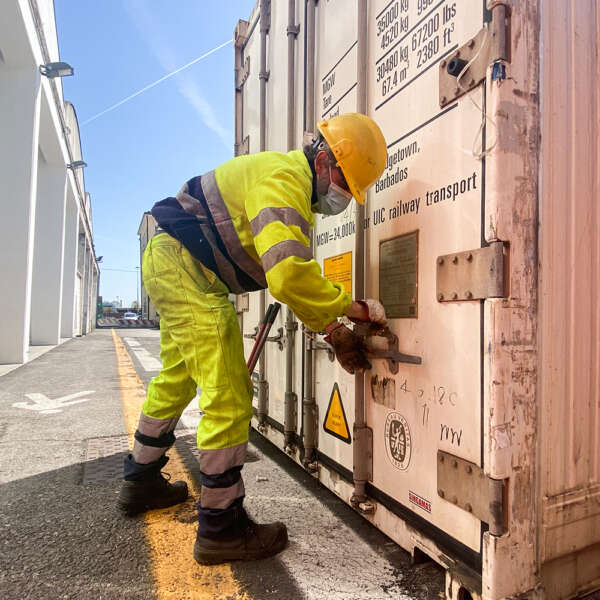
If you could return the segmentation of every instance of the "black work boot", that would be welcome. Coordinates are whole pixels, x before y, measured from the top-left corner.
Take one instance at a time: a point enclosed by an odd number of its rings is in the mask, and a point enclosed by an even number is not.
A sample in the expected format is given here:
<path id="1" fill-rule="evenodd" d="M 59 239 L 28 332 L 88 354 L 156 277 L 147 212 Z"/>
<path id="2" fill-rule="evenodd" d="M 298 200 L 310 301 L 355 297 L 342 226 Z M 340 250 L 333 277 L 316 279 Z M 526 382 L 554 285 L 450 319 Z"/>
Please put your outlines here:
<path id="1" fill-rule="evenodd" d="M 198 535 L 194 547 L 194 558 L 199 564 L 210 565 L 239 560 L 248 561 L 261 559 L 273 556 L 281 551 L 286 547 L 288 539 L 286 526 L 280 522 L 265 524 L 257 524 L 248 517 L 244 525 L 235 536 L 227 536 L 217 539 L 202 537 Z"/>
<path id="2" fill-rule="evenodd" d="M 119 510 L 128 516 L 133 516 L 151 509 L 170 507 L 186 500 L 188 496 L 188 488 L 185 481 L 170 482 L 167 475 L 163 474 L 160 469 L 167 461 L 162 459 L 159 464 L 150 468 L 123 481 L 117 504 Z M 126 460 L 132 460 L 131 455 Z"/>

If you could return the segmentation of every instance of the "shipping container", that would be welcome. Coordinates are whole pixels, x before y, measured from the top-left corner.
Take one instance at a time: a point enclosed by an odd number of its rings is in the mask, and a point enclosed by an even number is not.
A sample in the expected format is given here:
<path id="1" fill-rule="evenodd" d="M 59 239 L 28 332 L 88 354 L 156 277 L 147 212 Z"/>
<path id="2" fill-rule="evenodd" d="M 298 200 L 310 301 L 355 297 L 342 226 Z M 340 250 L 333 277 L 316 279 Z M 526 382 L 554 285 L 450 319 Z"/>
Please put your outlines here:
<path id="1" fill-rule="evenodd" d="M 354 110 L 372 116 L 382 128 L 389 148 L 387 166 L 362 209 L 354 202 L 341 216 L 316 216 L 312 250 L 326 277 L 342 283 L 355 298 L 380 298 L 389 318 L 389 334 L 370 339 L 372 369 L 353 377 L 340 368 L 322 335 L 305 329 L 287 309 L 281 310 L 253 378 L 255 389 L 253 427 L 416 558 L 429 557 L 447 569 L 447 598 L 571 598 L 600 587 L 600 391 L 599 80 L 600 7 L 597 0 L 484 1 L 480 0 L 260 0 L 248 20 L 239 21 L 235 34 L 235 153 L 297 149 L 316 129 L 316 121 Z M 236 306 L 248 354 L 261 317 L 272 298 L 267 291 L 237 296 Z"/>

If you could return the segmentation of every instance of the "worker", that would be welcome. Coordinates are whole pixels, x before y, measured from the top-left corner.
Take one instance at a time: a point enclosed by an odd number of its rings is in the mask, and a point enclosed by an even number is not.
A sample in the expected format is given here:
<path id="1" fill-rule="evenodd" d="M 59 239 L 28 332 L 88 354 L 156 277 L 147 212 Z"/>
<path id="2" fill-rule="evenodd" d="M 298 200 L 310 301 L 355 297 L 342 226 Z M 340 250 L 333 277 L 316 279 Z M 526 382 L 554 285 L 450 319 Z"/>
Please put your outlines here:
<path id="1" fill-rule="evenodd" d="M 161 373 L 150 382 L 135 436 L 134 451 L 125 458 L 124 480 L 118 501 L 119 508 L 129 515 L 182 502 L 189 496 L 185 481 L 170 482 L 161 472 L 168 459 L 165 453 L 175 440 L 174 430 L 181 414 L 200 388 L 199 404 L 203 413 L 196 435 L 202 476 L 194 557 L 201 564 L 257 559 L 277 554 L 288 542 L 284 523 L 256 524 L 243 508 L 244 491 L 241 470 L 245 460 L 252 406 L 253 387 L 244 359 L 242 338 L 235 311 L 227 295 L 268 289 L 275 298 L 288 305 L 305 325 L 316 332 L 325 332 L 342 367 L 351 373 L 369 366 L 360 339 L 337 318 L 345 315 L 353 320 L 385 323 L 384 307 L 376 300 L 354 302 L 341 284 L 326 280 L 311 252 L 309 233 L 316 213 L 333 216 L 345 210 L 353 197 L 363 205 L 367 189 L 381 176 L 387 160 L 385 139 L 375 122 L 362 114 L 345 114 L 318 123 L 318 136 L 303 149 L 287 153 L 267 152 L 235 157 L 210 172 L 187 181 L 176 197 L 157 202 L 151 210 L 161 232 L 150 240 L 144 254 L 142 269 L 145 286 L 160 315 Z"/>

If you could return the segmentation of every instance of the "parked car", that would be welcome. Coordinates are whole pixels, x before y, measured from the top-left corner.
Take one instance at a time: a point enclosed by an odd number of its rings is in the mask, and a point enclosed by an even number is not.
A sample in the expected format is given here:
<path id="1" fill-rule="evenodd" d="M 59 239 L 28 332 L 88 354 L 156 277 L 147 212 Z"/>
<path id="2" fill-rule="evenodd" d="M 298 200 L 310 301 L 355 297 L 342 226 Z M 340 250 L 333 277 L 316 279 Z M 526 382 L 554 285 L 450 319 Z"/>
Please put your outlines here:
<path id="1" fill-rule="evenodd" d="M 132 312 L 125 312 L 123 316 L 124 319 L 133 320 L 137 320 L 139 317 L 136 313 Z"/>

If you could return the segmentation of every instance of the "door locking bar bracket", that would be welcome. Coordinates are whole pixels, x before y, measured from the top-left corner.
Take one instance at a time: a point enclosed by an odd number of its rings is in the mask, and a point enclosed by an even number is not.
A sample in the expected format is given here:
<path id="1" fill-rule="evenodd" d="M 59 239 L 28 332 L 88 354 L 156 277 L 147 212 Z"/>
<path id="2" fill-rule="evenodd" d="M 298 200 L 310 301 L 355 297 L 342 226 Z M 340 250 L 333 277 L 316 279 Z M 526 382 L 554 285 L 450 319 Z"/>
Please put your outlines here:
<path id="1" fill-rule="evenodd" d="M 270 342 L 277 343 L 280 351 L 284 350 L 284 340 L 285 336 L 283 332 L 283 327 L 279 327 L 277 331 L 278 331 L 277 335 L 268 337 L 265 340 L 265 342 Z M 256 326 L 254 328 L 254 333 L 250 334 L 244 334 L 243 338 L 249 339 L 256 340 L 258 333 L 260 327 Z"/>
<path id="2" fill-rule="evenodd" d="M 371 323 L 357 323 L 354 327 L 354 333 L 363 339 L 367 350 L 366 357 L 372 359 L 383 359 L 387 361 L 389 369 L 393 374 L 397 374 L 399 370 L 399 363 L 416 364 L 422 364 L 422 358 L 419 356 L 411 355 L 399 352 L 398 347 L 398 336 L 393 333 L 388 327 L 384 327 Z M 383 340 L 386 347 L 382 347 L 381 340 Z"/>
<path id="3" fill-rule="evenodd" d="M 439 63 L 439 102 L 441 109 L 476 87 L 485 79 L 488 66 L 500 62 L 510 62 L 509 51 L 509 15 L 507 6 L 497 2 L 492 8 L 492 18 L 490 23 L 485 25 L 478 33 L 465 44 L 452 53 Z M 464 70 L 470 62 L 468 69 Z M 457 80 L 460 74 L 460 82 Z"/>

